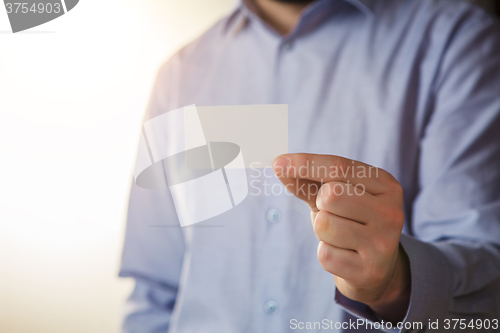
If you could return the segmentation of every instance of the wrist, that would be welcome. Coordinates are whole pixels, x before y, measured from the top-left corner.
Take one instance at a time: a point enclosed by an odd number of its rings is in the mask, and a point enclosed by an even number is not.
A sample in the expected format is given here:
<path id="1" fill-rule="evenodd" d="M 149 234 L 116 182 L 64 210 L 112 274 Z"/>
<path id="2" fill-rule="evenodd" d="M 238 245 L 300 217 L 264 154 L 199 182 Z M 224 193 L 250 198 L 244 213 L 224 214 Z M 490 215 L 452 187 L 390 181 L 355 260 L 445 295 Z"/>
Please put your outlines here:
<path id="1" fill-rule="evenodd" d="M 400 244 L 393 274 L 385 290 L 377 300 L 367 305 L 380 317 L 385 320 L 394 323 L 400 322 L 405 318 L 409 305 L 411 293 L 411 270 L 408 256 Z"/>

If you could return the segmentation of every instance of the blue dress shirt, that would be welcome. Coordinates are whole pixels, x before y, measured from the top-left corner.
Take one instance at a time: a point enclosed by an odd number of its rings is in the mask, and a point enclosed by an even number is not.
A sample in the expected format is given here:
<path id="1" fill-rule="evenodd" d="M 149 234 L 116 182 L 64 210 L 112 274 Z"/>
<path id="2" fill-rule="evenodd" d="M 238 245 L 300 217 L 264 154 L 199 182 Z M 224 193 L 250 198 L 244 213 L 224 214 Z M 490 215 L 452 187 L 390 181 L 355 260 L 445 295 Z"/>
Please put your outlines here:
<path id="1" fill-rule="evenodd" d="M 191 104 L 204 105 L 289 104 L 289 151 L 340 155 L 383 168 L 397 178 L 404 190 L 406 222 L 400 242 L 410 258 L 412 285 L 411 301 L 404 323 L 418 323 L 408 332 L 418 332 L 420 322 L 424 327 L 437 320 L 443 333 L 446 319 L 500 319 L 500 24 L 495 18 L 466 2 L 451 0 L 320 0 L 313 3 L 303 14 L 297 27 L 286 36 L 280 36 L 256 16 L 249 5 L 242 4 L 193 42 L 174 55 L 159 71 L 145 119 Z M 371 323 L 379 319 L 369 308 L 336 292 L 333 276 L 322 269 L 316 257 L 318 241 L 313 231 L 307 206 L 289 194 L 250 195 L 236 208 L 189 228 L 180 228 L 169 190 L 147 190 L 133 185 L 131 190 L 126 233 L 120 276 L 135 278 L 136 286 L 126 303 L 123 333 L 183 332 L 253 333 L 303 331 L 340 332 L 339 324 L 364 318 Z M 273 184 L 280 182 L 274 177 L 248 170 L 249 179 L 258 179 Z M 370 327 L 348 327 L 344 324 L 343 331 L 370 332 Z M 467 328 L 459 332 L 477 332 L 482 330 Z"/>

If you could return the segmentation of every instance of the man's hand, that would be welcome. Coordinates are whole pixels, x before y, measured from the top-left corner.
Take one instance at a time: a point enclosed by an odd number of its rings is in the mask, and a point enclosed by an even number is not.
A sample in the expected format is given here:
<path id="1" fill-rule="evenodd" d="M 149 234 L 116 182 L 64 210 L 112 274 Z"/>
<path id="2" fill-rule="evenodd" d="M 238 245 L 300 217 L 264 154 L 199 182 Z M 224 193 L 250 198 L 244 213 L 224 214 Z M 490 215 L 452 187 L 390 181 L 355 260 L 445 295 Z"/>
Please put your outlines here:
<path id="1" fill-rule="evenodd" d="M 277 176 L 289 191 L 309 205 L 314 232 L 320 241 L 318 248 L 318 258 L 323 268 L 334 275 L 336 286 L 344 296 L 368 305 L 381 317 L 392 322 L 402 321 L 408 308 L 411 286 L 411 277 L 408 259 L 404 251 L 399 244 L 400 235 L 404 224 L 403 195 L 402 187 L 394 177 L 383 170 L 363 163 L 332 155 L 294 154 L 286 154 L 278 157 L 274 162 L 273 166 Z"/>

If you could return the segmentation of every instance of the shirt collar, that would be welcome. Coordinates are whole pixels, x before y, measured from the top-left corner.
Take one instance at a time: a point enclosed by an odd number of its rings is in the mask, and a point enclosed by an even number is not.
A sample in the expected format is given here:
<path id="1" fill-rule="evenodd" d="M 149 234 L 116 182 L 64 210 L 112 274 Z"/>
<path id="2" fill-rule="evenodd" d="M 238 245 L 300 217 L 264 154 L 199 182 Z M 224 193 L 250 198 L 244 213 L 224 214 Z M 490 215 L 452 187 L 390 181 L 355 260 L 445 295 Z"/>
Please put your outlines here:
<path id="1" fill-rule="evenodd" d="M 251 0 L 238 0 L 235 5 L 231 13 L 226 20 L 224 30 L 227 31 L 231 28 L 234 28 L 234 33 L 236 34 L 244 28 L 248 22 L 249 16 L 252 16 L 253 13 L 249 7 L 252 7 Z M 374 0 L 316 0 L 316 3 L 312 6 L 318 5 L 319 2 L 323 3 L 332 4 L 341 2 L 349 4 L 363 13 L 368 16 L 373 15 L 374 11 Z"/>

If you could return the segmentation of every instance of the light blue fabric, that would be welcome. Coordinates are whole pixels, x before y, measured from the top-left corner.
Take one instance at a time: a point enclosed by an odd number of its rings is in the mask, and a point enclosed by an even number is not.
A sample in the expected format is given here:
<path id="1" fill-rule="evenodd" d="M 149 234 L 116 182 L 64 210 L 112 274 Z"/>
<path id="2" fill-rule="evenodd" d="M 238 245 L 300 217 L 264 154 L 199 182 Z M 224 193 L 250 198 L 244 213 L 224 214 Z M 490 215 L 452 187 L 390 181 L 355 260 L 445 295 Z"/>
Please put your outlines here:
<path id="1" fill-rule="evenodd" d="M 285 38 L 276 34 L 243 5 L 173 57 L 159 71 L 145 119 L 187 105 L 289 104 L 289 151 L 340 155 L 383 168 L 395 176 L 404 187 L 406 222 L 401 241 L 411 261 L 412 295 L 407 321 L 427 324 L 429 319 L 439 319 L 442 328 L 444 318 L 500 318 L 500 25 L 496 19 L 468 3 L 452 0 L 322 0 L 314 3 L 304 14 L 297 28 Z M 234 209 L 190 228 L 180 229 L 170 194 L 164 190 L 147 190 L 132 185 L 120 276 L 136 278 L 136 287 L 126 304 L 123 332 L 136 333 L 171 332 L 293 332 L 291 323 L 356 320 L 351 314 L 373 320 L 378 318 L 364 306 L 336 294 L 333 276 L 322 269 L 316 257 L 317 244 L 306 205 L 288 194 L 251 196 Z M 277 178 L 265 179 L 249 169 L 249 178 L 278 184 Z"/>

